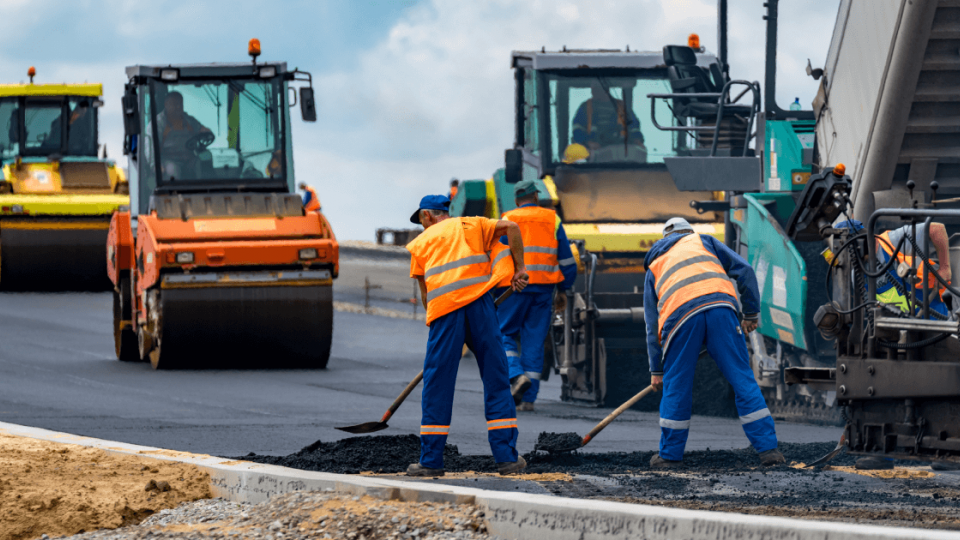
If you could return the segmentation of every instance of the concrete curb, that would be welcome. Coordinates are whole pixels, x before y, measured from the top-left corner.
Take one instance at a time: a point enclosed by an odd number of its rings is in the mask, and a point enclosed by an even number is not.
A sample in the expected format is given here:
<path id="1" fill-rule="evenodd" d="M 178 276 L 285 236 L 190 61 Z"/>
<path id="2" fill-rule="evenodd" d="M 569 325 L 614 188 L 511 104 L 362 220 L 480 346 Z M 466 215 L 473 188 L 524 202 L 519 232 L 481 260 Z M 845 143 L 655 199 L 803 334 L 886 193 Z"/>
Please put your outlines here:
<path id="1" fill-rule="evenodd" d="M 519 494 L 379 478 L 304 471 L 287 468 L 102 440 L 0 422 L 0 433 L 49 441 L 97 448 L 112 453 L 193 464 L 210 474 L 215 495 L 238 502 L 261 502 L 277 495 L 297 491 L 329 491 L 394 500 L 448 502 L 477 505 L 485 511 L 489 532 L 505 538 L 554 540 L 603 539 L 684 540 L 867 540 L 925 540 L 960 539 L 960 533 L 953 532 L 874 526 L 669 508 L 594 500 L 573 499 L 541 495 Z"/>

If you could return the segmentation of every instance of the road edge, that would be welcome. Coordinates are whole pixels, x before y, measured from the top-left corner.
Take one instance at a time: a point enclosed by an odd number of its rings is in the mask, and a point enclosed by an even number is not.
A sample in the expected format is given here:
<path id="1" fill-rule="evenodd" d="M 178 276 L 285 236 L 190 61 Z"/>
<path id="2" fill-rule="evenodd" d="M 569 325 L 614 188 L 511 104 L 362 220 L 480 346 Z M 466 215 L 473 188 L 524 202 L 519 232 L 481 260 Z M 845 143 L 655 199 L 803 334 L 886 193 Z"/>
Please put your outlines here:
<path id="1" fill-rule="evenodd" d="M 691 540 L 717 540 L 733 538 L 740 540 L 874 540 L 935 540 L 960 538 L 959 532 L 886 527 L 718 512 L 689 510 L 588 499 L 573 499 L 543 495 L 523 494 L 350 475 L 315 472 L 142 446 L 75 435 L 26 426 L 0 422 L 0 433 L 9 435 L 95 448 L 110 453 L 191 464 L 209 473 L 214 495 L 231 501 L 258 503 L 278 495 L 299 491 L 330 491 L 354 495 L 368 495 L 379 499 L 418 502 L 445 502 L 476 505 L 484 511 L 489 533 L 506 538 L 532 540 L 622 539 L 669 540 L 680 538 Z"/>

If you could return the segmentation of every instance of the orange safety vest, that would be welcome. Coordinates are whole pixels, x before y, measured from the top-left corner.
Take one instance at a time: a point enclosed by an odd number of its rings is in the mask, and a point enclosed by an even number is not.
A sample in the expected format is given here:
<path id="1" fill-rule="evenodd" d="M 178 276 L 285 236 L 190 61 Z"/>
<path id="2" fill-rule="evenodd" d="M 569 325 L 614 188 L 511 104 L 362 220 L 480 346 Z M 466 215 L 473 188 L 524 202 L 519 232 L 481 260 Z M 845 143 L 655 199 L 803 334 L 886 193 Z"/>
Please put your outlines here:
<path id="1" fill-rule="evenodd" d="M 558 263 L 557 218 L 555 210 L 534 206 L 517 208 L 503 214 L 501 218 L 518 224 L 521 232 L 524 248 L 524 263 L 530 279 L 529 284 L 555 284 L 563 281 L 563 276 Z M 510 285 L 509 279 L 498 286 L 506 287 Z"/>
<path id="2" fill-rule="evenodd" d="M 308 212 L 320 210 L 321 206 L 315 190 L 309 186 L 305 186 L 305 191 L 310 194 L 310 199 L 304 208 Z"/>
<path id="3" fill-rule="evenodd" d="M 736 292 L 718 258 L 705 248 L 699 234 L 692 233 L 679 240 L 665 253 L 653 261 L 648 268 L 653 272 L 659 309 L 658 338 L 662 344 L 662 333 L 665 322 L 675 311 L 688 302 L 702 296 L 715 293 L 725 293 L 736 299 Z"/>
<path id="4" fill-rule="evenodd" d="M 891 231 L 887 231 L 878 236 L 878 244 L 888 257 L 896 250 L 896 246 L 891 240 L 889 233 Z M 917 277 L 919 278 L 915 286 L 916 289 L 924 289 L 923 280 L 924 265 L 923 260 L 918 258 L 917 263 Z M 905 255 L 902 248 L 897 253 L 897 257 L 898 262 L 902 262 L 912 267 L 914 257 Z M 927 284 L 927 289 L 934 290 L 945 289 L 940 286 L 935 277 L 928 275 Z M 909 240 L 904 239 L 904 246 L 906 246 Z M 896 274 L 896 266 L 891 268 Z M 935 272 L 936 270 L 931 269 L 927 272 Z"/>
<path id="5" fill-rule="evenodd" d="M 450 313 L 473 302 L 493 288 L 505 278 L 514 275 L 513 261 L 508 247 L 496 242 L 492 250 L 487 251 L 478 220 L 488 220 L 482 217 L 452 217 L 428 228 L 406 247 L 422 266 L 427 290 L 427 325 L 437 318 Z"/>

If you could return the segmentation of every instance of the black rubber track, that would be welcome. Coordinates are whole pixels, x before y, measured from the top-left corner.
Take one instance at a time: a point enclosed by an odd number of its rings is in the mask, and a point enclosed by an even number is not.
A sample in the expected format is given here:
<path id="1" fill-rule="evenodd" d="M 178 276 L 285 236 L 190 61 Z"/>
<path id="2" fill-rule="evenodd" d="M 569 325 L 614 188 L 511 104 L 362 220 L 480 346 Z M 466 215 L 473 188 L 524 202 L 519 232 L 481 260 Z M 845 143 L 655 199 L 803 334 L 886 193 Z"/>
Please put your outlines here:
<path id="1" fill-rule="evenodd" d="M 326 367 L 330 350 L 333 323 L 332 286 L 291 287 L 268 287 L 226 287 L 167 289 L 161 291 L 161 333 L 159 343 L 160 369 L 221 367 L 264 368 L 288 367 L 321 369 Z"/>

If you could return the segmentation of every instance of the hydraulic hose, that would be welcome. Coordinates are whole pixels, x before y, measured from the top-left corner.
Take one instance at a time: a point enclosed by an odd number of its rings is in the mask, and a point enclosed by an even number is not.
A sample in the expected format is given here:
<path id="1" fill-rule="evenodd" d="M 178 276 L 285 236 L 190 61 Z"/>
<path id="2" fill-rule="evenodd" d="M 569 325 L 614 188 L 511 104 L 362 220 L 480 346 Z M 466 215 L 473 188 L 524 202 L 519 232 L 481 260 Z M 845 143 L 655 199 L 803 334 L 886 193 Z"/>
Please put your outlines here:
<path id="1" fill-rule="evenodd" d="M 878 344 L 883 347 L 900 350 L 906 350 L 922 348 L 938 343 L 951 335 L 948 333 L 943 333 L 920 341 L 904 344 L 897 342 L 890 342 L 878 339 Z"/>

